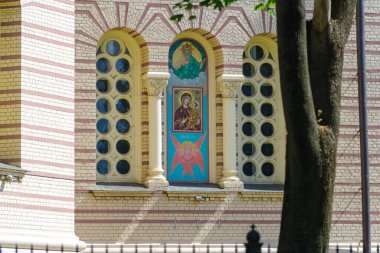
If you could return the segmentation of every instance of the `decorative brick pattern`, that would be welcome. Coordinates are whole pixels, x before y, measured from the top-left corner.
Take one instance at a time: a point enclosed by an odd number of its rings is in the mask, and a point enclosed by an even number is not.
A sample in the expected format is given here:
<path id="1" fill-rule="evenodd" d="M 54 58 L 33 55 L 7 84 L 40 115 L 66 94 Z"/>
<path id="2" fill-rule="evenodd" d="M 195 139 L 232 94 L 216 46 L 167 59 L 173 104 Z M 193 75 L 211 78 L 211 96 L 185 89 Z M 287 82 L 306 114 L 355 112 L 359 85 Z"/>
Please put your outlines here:
<path id="1" fill-rule="evenodd" d="M 0 161 L 28 169 L 29 171 L 21 184 L 7 184 L 1 193 L 0 220 L 3 228 L 14 229 L 21 231 L 32 231 L 36 235 L 43 231 L 48 231 L 52 234 L 58 232 L 74 237 L 74 109 L 74 51 L 75 47 L 74 34 L 74 1 L 70 0 L 49 1 L 27 0 L 17 1 L 8 0 L 0 2 L 0 19 L 1 23 L 0 52 L 0 126 L 1 130 L 0 139 Z"/>
<path id="2" fill-rule="evenodd" d="M 170 3 L 146 0 L 132 4 L 128 1 L 94 1 L 78 0 L 76 4 L 76 139 L 76 221 L 77 234 L 84 240 L 91 242 L 114 242 L 118 240 L 125 242 L 139 242 L 156 241 L 173 242 L 179 240 L 189 242 L 199 240 L 203 242 L 233 241 L 242 242 L 250 222 L 256 222 L 262 231 L 264 240 L 276 240 L 280 224 L 281 194 L 271 198 L 248 197 L 244 194 L 237 194 L 211 227 L 206 222 L 213 219 L 218 206 L 222 206 L 229 195 L 225 193 L 220 194 L 221 198 L 215 198 L 206 192 L 200 193 L 213 201 L 198 203 L 183 194 L 173 198 L 171 194 L 141 196 L 141 191 L 125 193 L 128 197 L 111 196 L 102 198 L 94 198 L 89 191 L 95 187 L 94 143 L 95 144 L 94 73 L 95 47 L 100 36 L 109 29 L 120 27 L 126 27 L 133 30 L 144 43 L 144 54 L 147 59 L 143 64 L 144 69 L 154 72 L 168 72 L 167 61 L 169 47 L 178 34 L 189 29 L 200 34 L 210 41 L 217 57 L 216 64 L 217 76 L 223 74 L 241 74 L 242 54 L 248 41 L 257 34 L 275 33 L 275 19 L 264 12 L 253 12 L 252 7 L 256 1 L 243 2 L 219 12 L 201 8 L 193 12 L 198 17 L 195 21 L 170 22 L 169 17 L 174 14 Z M 332 241 L 357 241 L 361 235 L 360 224 L 361 217 L 360 210 L 360 168 L 357 102 L 355 30 L 354 27 L 346 51 L 342 93 L 341 133 L 339 141 L 338 164 L 335 195 L 332 236 Z M 374 180 L 378 174 L 378 159 L 380 155 L 375 153 L 379 138 L 379 112 L 378 85 L 379 79 L 377 63 L 379 59 L 379 15 L 376 10 L 380 4 L 373 0 L 368 3 L 366 16 L 368 30 L 367 39 L 369 122 L 370 151 L 372 179 L 372 196 L 379 196 L 379 188 Z M 222 97 L 218 90 L 215 103 L 216 113 L 216 177 L 220 179 L 223 166 L 222 134 Z M 146 91 L 142 91 L 142 153 L 143 177 L 145 177 L 148 160 L 148 131 Z M 373 234 L 377 235 L 380 229 L 377 218 L 373 214 Z M 375 197 L 372 202 L 372 213 L 377 214 L 379 205 Z M 308 1 L 308 8 L 312 9 L 312 1 Z M 231 233 L 225 233 L 227 224 Z M 351 230 L 346 229 L 347 225 L 353 226 Z M 165 110 L 163 110 L 163 118 L 165 123 Z M 166 143 L 163 135 L 164 148 Z"/>
<path id="3" fill-rule="evenodd" d="M 199 8 L 193 12 L 198 18 L 192 21 L 173 22 L 168 19 L 174 12 L 171 7 L 175 1 L 142 0 L 138 2 L 122 0 L 56 0 L 52 1 L 34 0 L 0 0 L 0 161 L 25 168 L 30 170 L 21 184 L 6 185 L 5 191 L 0 192 L 0 221 L 5 228 L 59 231 L 73 234 L 74 230 L 81 239 L 91 243 L 179 242 L 243 242 L 251 222 L 257 224 L 264 241 L 277 240 L 280 222 L 282 194 L 277 192 L 259 191 L 228 192 L 218 189 L 200 191 L 192 189 L 175 190 L 171 188 L 166 192 L 152 192 L 144 187 L 91 193 L 96 187 L 96 110 L 95 69 L 96 49 L 99 40 L 107 30 L 123 28 L 136 40 L 140 47 L 142 56 L 141 75 L 150 72 L 168 72 L 168 51 L 171 44 L 179 34 L 190 29 L 207 40 L 214 50 L 216 78 L 224 74 L 241 74 L 242 54 L 248 41 L 258 34 L 275 33 L 275 18 L 264 12 L 253 12 L 252 7 L 257 1 L 243 1 L 220 12 Z M 345 53 L 343 74 L 341 123 L 338 147 L 338 163 L 331 240 L 336 241 L 359 241 L 361 237 L 360 166 L 359 143 L 358 100 L 356 74 L 356 52 L 355 27 L 353 27 Z M 376 180 L 380 177 L 380 155 L 378 151 L 380 136 L 380 70 L 378 64 L 380 60 L 380 1 L 369 0 L 366 5 L 367 81 L 371 191 L 372 238 L 378 238 L 380 234 L 379 203 L 380 187 Z M 149 140 L 148 101 L 146 88 L 141 86 L 141 177 L 146 178 L 149 162 Z M 222 96 L 216 88 L 215 101 L 216 178 L 220 179 L 223 167 Z M 307 0 L 307 16 L 311 18 L 313 1 Z M 206 201 L 195 201 L 196 196 L 204 197 Z M 164 134 L 163 139 L 164 148 L 166 144 Z M 165 109 L 162 114 L 165 120 Z"/>

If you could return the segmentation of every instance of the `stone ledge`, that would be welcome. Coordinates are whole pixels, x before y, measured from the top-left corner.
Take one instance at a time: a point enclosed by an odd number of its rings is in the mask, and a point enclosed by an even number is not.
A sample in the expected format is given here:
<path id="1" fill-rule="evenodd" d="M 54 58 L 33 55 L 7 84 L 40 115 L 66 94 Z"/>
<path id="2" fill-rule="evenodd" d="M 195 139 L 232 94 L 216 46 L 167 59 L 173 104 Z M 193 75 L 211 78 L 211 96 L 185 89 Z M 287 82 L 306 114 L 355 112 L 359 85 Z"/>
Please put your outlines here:
<path id="1" fill-rule="evenodd" d="M 268 185 L 246 186 L 246 188 L 240 191 L 230 191 L 220 188 L 216 185 L 211 184 L 193 185 L 171 185 L 165 190 L 158 190 L 147 188 L 142 185 L 137 184 L 111 185 L 101 184 L 103 185 L 96 185 L 94 189 L 91 191 L 95 198 L 108 199 L 142 199 L 161 196 L 167 196 L 169 200 L 173 200 L 177 199 L 184 200 L 191 200 L 199 202 L 206 201 L 221 201 L 228 197 L 239 197 L 246 201 L 270 201 L 277 202 L 282 201 L 283 195 L 282 186 Z"/>

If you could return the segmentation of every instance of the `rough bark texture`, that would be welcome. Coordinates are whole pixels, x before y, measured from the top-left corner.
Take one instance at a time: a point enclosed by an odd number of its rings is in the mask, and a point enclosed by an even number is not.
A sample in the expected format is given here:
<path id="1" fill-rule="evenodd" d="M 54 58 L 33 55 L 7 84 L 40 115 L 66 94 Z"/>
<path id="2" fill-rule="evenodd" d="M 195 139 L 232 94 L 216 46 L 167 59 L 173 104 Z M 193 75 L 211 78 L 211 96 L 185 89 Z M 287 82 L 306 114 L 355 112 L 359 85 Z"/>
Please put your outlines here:
<path id="1" fill-rule="evenodd" d="M 339 123 L 343 58 L 343 51 L 351 27 L 356 4 L 356 0 L 331 0 L 331 17 L 329 21 L 329 0 L 315 0 L 314 20 L 306 21 L 305 4 L 304 0 L 277 0 L 277 26 L 279 46 L 279 56 L 282 91 L 287 132 L 286 174 L 281 228 L 278 253 L 322 253 L 329 242 L 335 173 L 338 129 Z"/>

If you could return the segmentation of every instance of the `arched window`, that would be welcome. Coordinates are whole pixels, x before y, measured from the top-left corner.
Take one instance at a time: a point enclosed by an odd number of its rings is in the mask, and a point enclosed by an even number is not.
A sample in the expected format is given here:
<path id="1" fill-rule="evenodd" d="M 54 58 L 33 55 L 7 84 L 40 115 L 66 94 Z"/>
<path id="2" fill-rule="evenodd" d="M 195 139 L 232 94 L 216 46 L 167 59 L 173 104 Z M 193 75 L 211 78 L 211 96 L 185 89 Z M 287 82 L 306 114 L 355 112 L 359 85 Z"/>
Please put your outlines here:
<path id="1" fill-rule="evenodd" d="M 141 182 L 141 161 L 138 153 L 139 147 L 139 136 L 140 122 L 139 103 L 141 68 L 141 60 L 140 51 L 136 41 L 123 30 L 113 30 L 106 33 L 99 41 L 96 54 L 96 128 L 97 132 L 96 143 L 97 157 L 96 162 L 97 182 Z"/>
<path id="2" fill-rule="evenodd" d="M 239 137 L 238 146 L 238 170 L 241 180 L 245 183 L 283 183 L 284 179 L 285 159 L 285 142 L 286 134 L 281 95 L 278 65 L 277 54 L 277 45 L 275 37 L 267 34 L 268 35 L 258 35 L 250 41 L 245 49 L 243 56 L 243 73 L 245 80 L 243 84 L 239 95 L 238 114 Z"/>

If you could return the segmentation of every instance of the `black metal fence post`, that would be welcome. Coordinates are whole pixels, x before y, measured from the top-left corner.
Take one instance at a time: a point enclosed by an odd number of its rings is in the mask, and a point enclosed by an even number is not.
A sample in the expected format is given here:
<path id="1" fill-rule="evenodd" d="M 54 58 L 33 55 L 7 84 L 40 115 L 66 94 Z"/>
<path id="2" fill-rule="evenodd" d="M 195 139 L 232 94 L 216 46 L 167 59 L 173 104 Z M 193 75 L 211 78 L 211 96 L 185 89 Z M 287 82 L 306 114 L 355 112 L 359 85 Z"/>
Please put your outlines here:
<path id="1" fill-rule="evenodd" d="M 261 244 L 260 241 L 260 235 L 255 229 L 255 225 L 253 224 L 252 223 L 251 230 L 247 235 L 247 239 L 248 243 L 245 243 L 246 251 L 246 253 L 261 253 L 262 242 Z M 268 249 L 269 251 L 270 247 L 268 244 Z"/>

